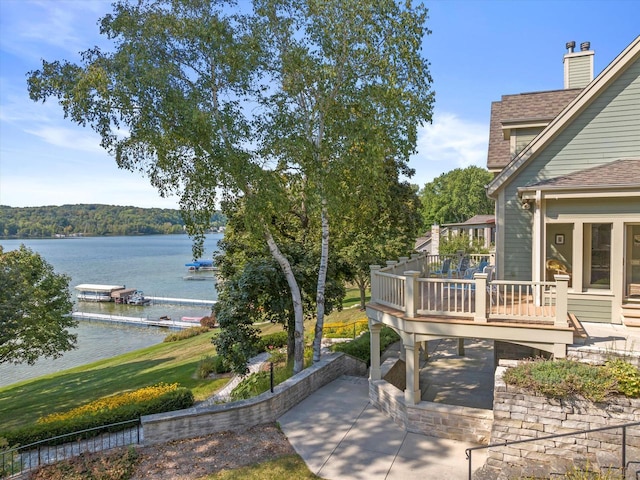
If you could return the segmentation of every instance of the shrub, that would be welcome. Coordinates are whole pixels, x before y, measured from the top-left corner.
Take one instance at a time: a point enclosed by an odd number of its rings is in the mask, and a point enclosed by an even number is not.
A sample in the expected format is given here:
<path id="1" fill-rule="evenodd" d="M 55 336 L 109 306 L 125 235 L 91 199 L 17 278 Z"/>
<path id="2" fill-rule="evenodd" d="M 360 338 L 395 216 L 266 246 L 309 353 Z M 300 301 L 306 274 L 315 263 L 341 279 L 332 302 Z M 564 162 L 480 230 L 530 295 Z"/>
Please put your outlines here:
<path id="1" fill-rule="evenodd" d="M 261 371 L 247 376 L 233 389 L 230 395 L 232 400 L 240 400 L 254 397 L 270 389 L 270 371 Z M 290 361 L 286 363 L 274 364 L 274 386 L 283 382 L 293 375 L 293 362 Z M 313 353 L 313 349 L 308 347 L 304 351 L 304 362 L 305 368 L 312 364 Z"/>
<path id="2" fill-rule="evenodd" d="M 207 327 L 202 326 L 198 327 L 192 327 L 172 333 L 166 336 L 163 341 L 165 343 L 178 341 L 186 339 L 202 334 L 209 332 L 211 330 Z"/>
<path id="3" fill-rule="evenodd" d="M 223 357 L 217 355 L 215 356 L 207 356 L 200 360 L 197 369 L 196 374 L 197 378 L 202 379 L 206 378 L 212 373 L 221 374 L 230 372 L 231 370 L 223 358 Z"/>
<path id="4" fill-rule="evenodd" d="M 156 390 L 165 390 L 160 395 L 146 397 L 145 393 L 155 392 L 157 386 L 145 388 L 110 397 L 64 412 L 48 415 L 32 425 L 2 433 L 10 445 L 25 445 L 50 438 L 83 430 L 136 419 L 143 415 L 166 412 L 191 407 L 194 402 L 194 397 L 191 391 L 185 388 L 169 385 L 163 385 Z M 99 435 L 105 430 L 97 430 L 78 437 L 82 438 Z M 128 402 L 121 402 L 119 397 L 128 398 Z M 67 438 L 63 441 L 71 441 Z"/>
<path id="5" fill-rule="evenodd" d="M 606 361 L 606 367 L 617 382 L 617 391 L 626 396 L 632 398 L 640 398 L 640 369 L 621 359 L 614 360 Z"/>
<path id="6" fill-rule="evenodd" d="M 335 344 L 331 347 L 333 351 L 337 351 L 345 353 L 360 359 L 366 362 L 368 367 L 370 364 L 370 333 L 368 331 L 355 339 L 349 342 Z M 382 352 L 390 345 L 400 339 L 399 335 L 391 328 L 385 326 L 381 329 L 380 336 L 380 348 Z"/>
<path id="7" fill-rule="evenodd" d="M 207 328 L 212 329 L 216 327 L 216 317 L 214 312 L 210 316 L 206 316 L 201 319 L 200 321 L 200 325 Z"/>
<path id="8" fill-rule="evenodd" d="M 287 346 L 288 338 L 288 334 L 286 331 L 282 331 L 265 335 L 260 338 L 259 346 L 258 347 L 260 351 L 268 352 L 271 350 L 281 348 Z"/>
<path id="9" fill-rule="evenodd" d="M 601 401 L 607 396 L 617 391 L 617 382 L 610 369 L 568 360 L 552 360 L 538 359 L 507 370 L 504 375 L 504 381 L 508 384 L 514 385 L 546 396 L 558 398 L 566 398 L 578 395 L 593 401 Z"/>
<path id="10" fill-rule="evenodd" d="M 327 338 L 355 338 L 362 333 L 368 330 L 368 319 L 362 319 L 349 323 L 337 323 L 325 324 L 323 328 L 323 335 Z"/>

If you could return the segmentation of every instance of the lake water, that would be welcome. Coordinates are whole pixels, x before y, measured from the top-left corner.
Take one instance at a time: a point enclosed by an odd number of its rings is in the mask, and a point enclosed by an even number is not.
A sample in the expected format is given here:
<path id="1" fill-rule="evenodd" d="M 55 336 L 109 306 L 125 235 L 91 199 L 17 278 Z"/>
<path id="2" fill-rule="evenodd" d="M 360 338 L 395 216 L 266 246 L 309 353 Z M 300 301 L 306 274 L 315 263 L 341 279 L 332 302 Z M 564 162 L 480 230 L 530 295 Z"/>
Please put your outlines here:
<path id="1" fill-rule="evenodd" d="M 22 244 L 41 255 L 57 272 L 71 276 L 70 288 L 74 302 L 74 311 L 80 311 L 155 318 L 165 315 L 175 319 L 185 316 L 203 316 L 210 314 L 210 308 L 169 305 L 133 306 L 105 303 L 77 302 L 73 286 L 84 283 L 122 285 L 143 290 L 146 296 L 150 296 L 214 300 L 218 297 L 213 279 L 197 281 L 183 279 L 189 274 L 184 264 L 192 260 L 191 239 L 185 235 L 156 235 L 135 237 L 101 237 L 19 240 L 0 240 L 0 244 L 5 251 L 16 249 Z M 59 359 L 40 359 L 34 366 L 0 364 L 0 386 L 6 385 L 114 356 L 161 342 L 168 333 L 166 329 L 111 325 L 81 321 L 74 333 L 78 334 L 78 348 L 65 354 Z M 223 234 L 207 235 L 203 258 L 211 258 Z"/>

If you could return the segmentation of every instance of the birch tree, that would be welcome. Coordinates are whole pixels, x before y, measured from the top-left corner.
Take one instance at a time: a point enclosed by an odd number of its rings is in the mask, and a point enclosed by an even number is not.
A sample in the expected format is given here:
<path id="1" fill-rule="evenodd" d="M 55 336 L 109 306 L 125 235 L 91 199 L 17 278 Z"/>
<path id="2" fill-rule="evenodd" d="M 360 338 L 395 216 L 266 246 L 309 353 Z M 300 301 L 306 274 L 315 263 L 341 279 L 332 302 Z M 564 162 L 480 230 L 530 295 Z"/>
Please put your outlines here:
<path id="1" fill-rule="evenodd" d="M 430 119 L 433 96 L 427 61 L 419 54 L 425 30 L 426 9 L 390 0 L 255 0 L 252 11 L 240 16 L 233 2 L 218 0 L 139 0 L 135 2 L 118 1 L 100 21 L 100 31 L 112 41 L 113 49 L 105 52 L 96 47 L 83 52 L 79 65 L 66 61 L 44 61 L 40 69 L 29 73 L 28 86 L 32 100 L 57 99 L 66 117 L 99 133 L 102 147 L 112 154 L 121 168 L 144 171 L 161 195 L 176 193 L 189 233 L 196 239 L 194 255 L 200 254 L 203 235 L 220 198 L 243 197 L 246 226 L 265 243 L 287 279 L 295 321 L 295 343 L 294 373 L 303 369 L 304 314 L 301 291 L 291 263 L 274 236 L 271 219 L 297 202 L 304 215 L 316 216 L 321 227 L 316 298 L 317 312 L 314 359 L 319 359 L 329 252 L 330 218 L 349 206 L 344 201 L 345 191 L 353 194 L 352 201 L 365 194 L 360 179 L 385 181 L 384 159 L 391 156 L 404 163 L 415 149 L 417 125 Z M 291 199 L 291 186 L 299 189 Z"/>
<path id="2" fill-rule="evenodd" d="M 273 158 L 288 169 L 300 175 L 307 202 L 315 206 L 321 218 L 320 253 L 317 288 L 317 315 L 314 340 L 314 361 L 319 360 L 324 316 L 325 284 L 329 255 L 331 217 L 341 215 L 362 197 L 372 193 L 365 188 L 375 182 L 387 183 L 385 163 L 389 156 L 395 157 L 401 170 L 415 149 L 417 126 L 430 120 L 433 99 L 428 63 L 421 55 L 421 44 L 428 31 L 425 26 L 427 12 L 423 6 L 412 7 L 410 2 L 346 0 L 256 0 L 255 4 L 259 31 L 264 35 L 265 62 L 262 67 L 272 86 L 260 100 L 266 112 L 261 118 L 263 156 Z"/>

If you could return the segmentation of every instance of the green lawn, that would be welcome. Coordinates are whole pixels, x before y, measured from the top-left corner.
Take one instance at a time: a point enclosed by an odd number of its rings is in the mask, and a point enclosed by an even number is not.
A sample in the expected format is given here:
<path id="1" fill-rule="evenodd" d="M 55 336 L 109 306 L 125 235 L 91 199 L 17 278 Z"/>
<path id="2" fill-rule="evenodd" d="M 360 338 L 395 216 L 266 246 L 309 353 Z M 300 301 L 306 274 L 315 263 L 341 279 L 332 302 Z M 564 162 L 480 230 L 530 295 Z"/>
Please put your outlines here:
<path id="1" fill-rule="evenodd" d="M 209 380 L 200 380 L 195 377 L 197 364 L 204 356 L 216 354 L 211 341 L 212 334 L 204 334 L 177 342 L 163 343 L 108 359 L 0 388 L 0 431 L 27 425 L 36 421 L 40 416 L 70 409 L 106 396 L 162 382 L 179 384 L 192 390 L 196 400 L 203 400 L 225 385 L 229 379 Z M 350 288 L 344 301 L 345 308 L 340 312 L 334 312 L 325 318 L 325 323 L 347 323 L 366 318 L 365 313 L 354 307 L 359 301 L 358 289 Z M 305 321 L 305 335 L 309 344 L 312 339 L 315 319 Z M 281 325 L 268 324 L 261 326 L 261 334 L 283 331 Z"/>
<path id="2" fill-rule="evenodd" d="M 0 431 L 30 424 L 36 421 L 38 417 L 54 412 L 67 410 L 102 397 L 162 382 L 169 383 L 177 383 L 192 390 L 196 400 L 203 400 L 226 384 L 229 379 L 209 380 L 199 380 L 195 378 L 196 366 L 202 357 L 215 354 L 215 349 L 211 342 L 212 334 L 204 334 L 181 341 L 159 344 L 147 348 L 79 367 L 0 388 Z"/>

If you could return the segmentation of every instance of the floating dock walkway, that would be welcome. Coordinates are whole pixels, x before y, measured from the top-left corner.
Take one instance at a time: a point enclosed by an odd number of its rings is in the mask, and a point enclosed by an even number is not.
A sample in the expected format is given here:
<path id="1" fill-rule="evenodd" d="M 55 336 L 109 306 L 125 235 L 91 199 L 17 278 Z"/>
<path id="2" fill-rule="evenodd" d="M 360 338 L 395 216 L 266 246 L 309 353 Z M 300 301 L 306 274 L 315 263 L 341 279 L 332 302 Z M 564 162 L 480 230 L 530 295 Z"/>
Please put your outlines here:
<path id="1" fill-rule="evenodd" d="M 191 322 L 168 319 L 156 319 L 140 317 L 132 317 L 86 312 L 73 312 L 71 316 L 75 319 L 88 320 L 104 322 L 114 324 L 120 324 L 144 326 L 167 328 L 171 330 L 180 330 L 200 325 L 200 322 Z"/>
<path id="2" fill-rule="evenodd" d="M 153 296 L 145 296 L 145 299 L 149 299 L 154 304 L 169 304 L 191 306 L 206 306 L 211 307 L 215 305 L 217 301 L 213 300 L 190 299 L 182 298 L 159 297 Z"/>

